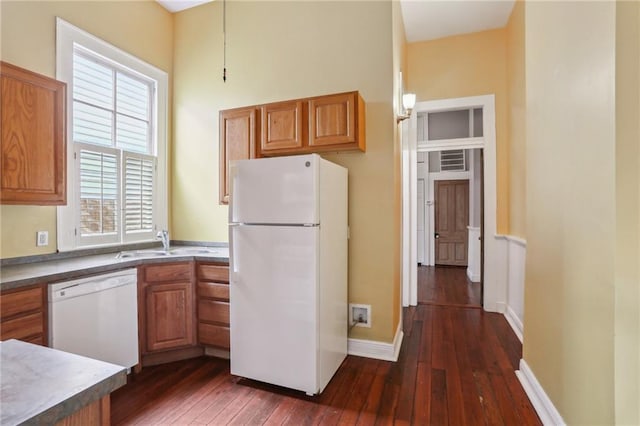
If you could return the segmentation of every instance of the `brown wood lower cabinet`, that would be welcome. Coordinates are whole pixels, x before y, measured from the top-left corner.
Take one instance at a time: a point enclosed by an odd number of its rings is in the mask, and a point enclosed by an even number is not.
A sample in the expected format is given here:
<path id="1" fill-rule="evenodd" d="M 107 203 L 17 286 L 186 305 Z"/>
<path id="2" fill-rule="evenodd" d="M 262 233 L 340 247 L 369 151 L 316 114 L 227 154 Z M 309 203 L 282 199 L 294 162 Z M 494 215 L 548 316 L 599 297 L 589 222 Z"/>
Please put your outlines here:
<path id="1" fill-rule="evenodd" d="M 0 340 L 16 339 L 46 346 L 48 341 L 47 330 L 47 314 L 46 285 L 44 284 L 30 287 L 5 291 L 0 294 Z"/>
<path id="2" fill-rule="evenodd" d="M 146 315 L 147 325 L 146 332 L 147 351 L 152 351 L 168 349 L 194 344 L 192 314 L 193 310 L 192 297 L 192 284 L 188 282 L 178 282 L 149 285 L 146 290 Z"/>
<path id="3" fill-rule="evenodd" d="M 141 361 L 142 366 L 158 364 L 203 355 L 205 346 L 226 350 L 230 349 L 229 308 L 229 268 L 227 264 L 196 262 L 176 262 L 146 265 L 140 266 L 138 274 L 139 326 Z"/>
<path id="4" fill-rule="evenodd" d="M 226 349 L 230 349 L 229 292 L 229 269 L 228 265 L 208 263 L 199 263 L 197 268 L 198 328 L 198 342 L 203 345 Z"/>
<path id="5" fill-rule="evenodd" d="M 203 353 L 202 349 L 197 347 L 195 323 L 195 296 L 193 274 L 194 262 L 175 263 L 148 265 L 139 268 L 139 331 L 142 365 L 151 365 L 197 356 Z"/>

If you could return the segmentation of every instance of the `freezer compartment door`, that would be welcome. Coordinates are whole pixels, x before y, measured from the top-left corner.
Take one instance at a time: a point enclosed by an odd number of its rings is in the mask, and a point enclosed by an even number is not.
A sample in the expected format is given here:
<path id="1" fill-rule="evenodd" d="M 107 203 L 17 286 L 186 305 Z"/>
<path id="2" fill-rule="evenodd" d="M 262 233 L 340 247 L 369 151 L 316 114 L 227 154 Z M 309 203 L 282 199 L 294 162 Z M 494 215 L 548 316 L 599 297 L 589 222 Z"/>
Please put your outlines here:
<path id="1" fill-rule="evenodd" d="M 243 160 L 233 162 L 230 167 L 230 223 L 275 224 L 317 224 L 319 220 L 318 206 L 319 164 L 320 156 L 312 155 Z"/>
<path id="2" fill-rule="evenodd" d="M 317 320 L 318 227 L 254 226 L 231 226 L 230 273 L 231 374 L 303 391 L 312 394 L 318 393 L 317 370 L 318 328 Z"/>

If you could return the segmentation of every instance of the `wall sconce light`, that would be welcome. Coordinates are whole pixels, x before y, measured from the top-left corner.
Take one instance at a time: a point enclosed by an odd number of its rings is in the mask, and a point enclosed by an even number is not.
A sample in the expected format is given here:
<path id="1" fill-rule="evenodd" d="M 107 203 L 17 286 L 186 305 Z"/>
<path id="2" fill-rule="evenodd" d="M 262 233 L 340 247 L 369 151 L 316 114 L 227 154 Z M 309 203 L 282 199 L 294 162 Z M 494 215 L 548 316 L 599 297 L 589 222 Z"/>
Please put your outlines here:
<path id="1" fill-rule="evenodd" d="M 416 94 L 410 93 L 405 93 L 402 97 L 403 114 L 399 114 L 397 117 L 397 124 L 404 120 L 410 117 L 413 108 L 414 108 L 416 100 Z"/>

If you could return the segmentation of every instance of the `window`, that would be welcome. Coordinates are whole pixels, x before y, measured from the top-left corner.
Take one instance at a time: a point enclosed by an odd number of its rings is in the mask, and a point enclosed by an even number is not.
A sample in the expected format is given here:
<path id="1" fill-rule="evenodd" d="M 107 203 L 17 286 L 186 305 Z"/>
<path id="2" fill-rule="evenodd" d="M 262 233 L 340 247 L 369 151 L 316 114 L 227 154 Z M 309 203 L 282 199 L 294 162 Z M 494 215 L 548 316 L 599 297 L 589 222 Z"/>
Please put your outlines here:
<path id="1" fill-rule="evenodd" d="M 482 108 L 466 108 L 443 111 L 417 113 L 417 135 L 418 141 L 430 143 L 438 141 L 448 141 L 456 139 L 477 138 L 483 136 L 483 113 Z"/>
<path id="2" fill-rule="evenodd" d="M 165 73 L 58 19 L 57 77 L 67 83 L 68 113 L 68 205 L 58 209 L 58 246 L 61 250 L 153 240 L 158 229 L 165 229 L 167 220 L 165 147 L 166 143 L 166 105 L 167 77 Z"/>

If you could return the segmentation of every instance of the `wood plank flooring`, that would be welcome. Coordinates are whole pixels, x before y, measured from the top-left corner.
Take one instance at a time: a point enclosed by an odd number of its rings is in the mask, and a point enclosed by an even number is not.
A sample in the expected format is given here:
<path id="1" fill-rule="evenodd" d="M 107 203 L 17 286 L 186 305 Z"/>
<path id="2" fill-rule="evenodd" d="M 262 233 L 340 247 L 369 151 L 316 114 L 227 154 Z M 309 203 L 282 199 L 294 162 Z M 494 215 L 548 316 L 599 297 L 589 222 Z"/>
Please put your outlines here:
<path id="1" fill-rule="evenodd" d="M 467 277 L 465 267 L 433 266 L 418 266 L 418 304 L 425 304 L 464 307 L 470 307 L 481 308 L 481 284 L 472 282 Z"/>
<path id="2" fill-rule="evenodd" d="M 206 357 L 146 368 L 125 386 L 112 394 L 112 425 L 210 424 L 215 425 L 372 425 L 376 424 L 425 425 L 541 425 L 540 421 L 514 373 L 521 356 L 521 345 L 502 315 L 484 312 L 480 309 L 468 309 L 435 305 L 421 305 L 404 309 L 404 339 L 397 363 L 348 356 L 321 396 L 309 397 L 301 393 L 229 375 L 229 361 Z"/>

